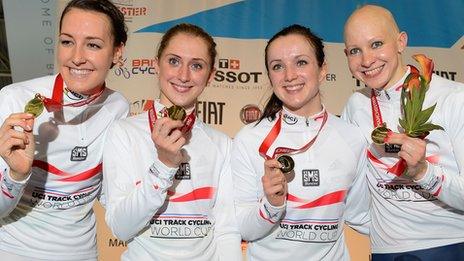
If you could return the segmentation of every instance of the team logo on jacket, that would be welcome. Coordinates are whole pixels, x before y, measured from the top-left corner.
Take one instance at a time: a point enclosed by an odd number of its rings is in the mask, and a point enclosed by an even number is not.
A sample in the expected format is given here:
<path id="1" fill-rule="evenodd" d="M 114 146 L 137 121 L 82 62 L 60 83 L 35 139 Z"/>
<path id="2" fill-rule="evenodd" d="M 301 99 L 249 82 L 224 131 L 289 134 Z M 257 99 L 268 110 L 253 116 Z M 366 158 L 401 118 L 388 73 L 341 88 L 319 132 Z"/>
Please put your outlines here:
<path id="1" fill-rule="evenodd" d="M 78 146 L 74 147 L 72 151 L 70 160 L 73 161 L 85 161 L 87 157 L 88 154 L 87 147 L 83 147 Z"/>
<path id="2" fill-rule="evenodd" d="M 189 163 L 182 163 L 179 167 L 179 168 L 175 175 L 175 179 L 178 180 L 190 180 L 191 178 L 190 166 Z"/>
<path id="3" fill-rule="evenodd" d="M 302 185 L 305 186 L 319 186 L 320 182 L 319 170 L 317 169 L 306 169 L 302 171 Z"/>
<path id="4" fill-rule="evenodd" d="M 297 123 L 298 121 L 297 117 L 291 115 L 285 114 L 283 116 L 284 123 L 285 122 L 289 125 L 293 125 Z"/>

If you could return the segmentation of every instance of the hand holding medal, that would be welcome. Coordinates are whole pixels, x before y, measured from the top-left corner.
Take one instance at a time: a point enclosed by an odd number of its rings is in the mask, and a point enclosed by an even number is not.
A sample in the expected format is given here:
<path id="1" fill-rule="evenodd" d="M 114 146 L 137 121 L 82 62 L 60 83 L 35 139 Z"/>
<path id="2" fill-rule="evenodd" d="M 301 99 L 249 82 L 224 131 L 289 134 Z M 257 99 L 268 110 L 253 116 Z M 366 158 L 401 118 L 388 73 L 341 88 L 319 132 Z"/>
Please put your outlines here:
<path id="1" fill-rule="evenodd" d="M 170 107 L 163 109 L 159 119 L 153 107 L 148 111 L 149 120 L 149 124 L 152 135 L 152 139 L 157 149 L 159 159 L 168 166 L 173 167 L 177 167 L 183 162 L 185 162 L 186 157 L 185 152 L 182 148 L 187 142 L 190 130 L 193 126 L 195 119 L 195 111 L 187 115 L 185 109 L 180 106 L 174 105 Z"/>
<path id="2" fill-rule="evenodd" d="M 264 162 L 264 174 L 261 179 L 263 186 L 263 190 L 268 202 L 273 206 L 282 206 L 286 202 L 287 190 L 287 179 L 281 170 L 281 164 L 278 160 L 274 159 L 269 159 Z"/>

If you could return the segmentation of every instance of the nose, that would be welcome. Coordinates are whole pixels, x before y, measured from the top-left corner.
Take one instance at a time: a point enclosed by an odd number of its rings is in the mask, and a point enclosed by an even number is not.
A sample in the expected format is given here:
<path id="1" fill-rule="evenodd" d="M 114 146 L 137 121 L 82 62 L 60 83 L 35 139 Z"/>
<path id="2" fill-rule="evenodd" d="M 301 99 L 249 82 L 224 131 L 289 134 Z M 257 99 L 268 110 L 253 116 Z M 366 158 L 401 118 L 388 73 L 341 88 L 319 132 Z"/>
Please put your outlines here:
<path id="1" fill-rule="evenodd" d="M 285 69 L 285 81 L 290 82 L 296 79 L 297 77 L 296 70 L 291 66 L 287 66 Z"/>
<path id="2" fill-rule="evenodd" d="M 72 62 L 77 66 L 85 63 L 86 62 L 84 50 L 83 51 L 81 47 L 76 46 L 73 53 Z"/>
<path id="3" fill-rule="evenodd" d="M 183 65 L 180 67 L 179 74 L 179 79 L 183 82 L 188 82 L 190 79 L 190 73 L 189 66 L 187 65 Z"/>
<path id="4" fill-rule="evenodd" d="M 365 51 L 362 56 L 362 66 L 365 67 L 369 67 L 375 62 L 374 55 L 372 51 Z"/>

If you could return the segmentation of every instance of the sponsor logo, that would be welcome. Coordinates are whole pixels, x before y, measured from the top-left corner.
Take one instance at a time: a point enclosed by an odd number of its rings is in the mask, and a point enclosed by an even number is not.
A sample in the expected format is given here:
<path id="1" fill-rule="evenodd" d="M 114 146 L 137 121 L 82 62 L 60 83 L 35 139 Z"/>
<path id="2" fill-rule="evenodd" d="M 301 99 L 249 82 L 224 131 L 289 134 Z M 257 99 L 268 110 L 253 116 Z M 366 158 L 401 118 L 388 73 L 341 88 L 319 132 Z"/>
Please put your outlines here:
<path id="1" fill-rule="evenodd" d="M 249 105 L 245 105 L 240 111 L 240 118 L 242 122 L 242 123 L 247 124 L 251 123 L 257 120 L 261 117 L 262 113 L 258 106 L 253 104 L 247 104 Z"/>
<path id="2" fill-rule="evenodd" d="M 433 71 L 436 75 L 440 76 L 449 80 L 455 81 L 455 80 L 457 73 L 458 72 L 448 71 L 440 71 L 436 70 L 438 71 Z"/>
<path id="3" fill-rule="evenodd" d="M 288 124 L 289 125 L 293 125 L 297 123 L 298 121 L 297 117 L 295 116 L 290 115 L 286 114 L 284 114 L 283 117 L 284 122 Z"/>
<path id="4" fill-rule="evenodd" d="M 126 22 L 132 22 L 135 17 L 147 16 L 148 14 L 148 8 L 145 6 L 134 6 L 134 0 L 114 0 L 113 2 L 123 14 Z"/>
<path id="5" fill-rule="evenodd" d="M 257 84 L 260 83 L 263 76 L 263 72 L 255 71 L 248 71 L 244 70 L 242 61 L 233 57 L 233 59 L 227 58 L 220 58 L 218 61 L 218 70 L 216 70 L 214 78 L 215 81 L 210 86 L 216 87 L 236 89 L 242 89 L 246 90 L 251 89 L 262 89 L 262 84 Z M 241 86 L 229 85 L 231 84 L 238 84 Z M 254 84 L 256 86 L 251 86 Z M 242 85 L 245 84 L 245 86 Z"/>
<path id="6" fill-rule="evenodd" d="M 219 63 L 218 67 L 221 69 L 226 69 L 239 70 L 240 68 L 240 60 L 236 59 L 219 59 L 218 63 Z"/>
<path id="7" fill-rule="evenodd" d="M 126 66 L 125 63 L 126 65 L 127 58 L 123 58 L 113 67 L 113 71 L 116 76 L 118 77 L 122 77 L 126 79 L 129 79 L 131 75 L 130 71 L 129 70 Z"/>
<path id="8" fill-rule="evenodd" d="M 77 146 L 72 149 L 71 156 L 70 160 L 73 161 L 85 161 L 87 157 L 88 154 L 87 147 L 83 147 Z"/>
<path id="9" fill-rule="evenodd" d="M 224 108 L 227 104 L 223 102 L 205 101 L 198 101 L 196 105 L 196 109 L 197 117 L 204 122 L 208 124 L 221 125 L 223 124 L 223 118 Z"/>
<path id="10" fill-rule="evenodd" d="M 131 62 L 131 74 L 136 75 L 146 75 L 148 74 L 153 75 L 155 74 L 155 70 L 154 65 L 156 61 L 155 59 L 139 58 L 137 59 L 133 59 Z"/>
<path id="11" fill-rule="evenodd" d="M 191 174 L 190 167 L 189 163 L 181 163 L 178 170 L 175 175 L 175 179 L 178 180 L 190 180 L 191 178 Z"/>
<path id="12" fill-rule="evenodd" d="M 126 64 L 127 62 L 127 57 L 121 61 L 115 66 L 113 70 L 115 75 L 119 77 L 123 77 L 126 79 L 132 78 L 130 77 L 135 76 L 156 75 L 154 66 L 155 62 L 155 59 L 140 58 L 132 59 L 130 62 L 129 68 Z"/>
<path id="13" fill-rule="evenodd" d="M 120 240 L 116 238 L 109 238 L 108 241 L 108 247 L 127 247 L 127 241 Z"/>
<path id="14" fill-rule="evenodd" d="M 320 185 L 320 181 L 319 170 L 317 169 L 306 169 L 302 171 L 302 185 L 305 186 L 318 186 Z"/>

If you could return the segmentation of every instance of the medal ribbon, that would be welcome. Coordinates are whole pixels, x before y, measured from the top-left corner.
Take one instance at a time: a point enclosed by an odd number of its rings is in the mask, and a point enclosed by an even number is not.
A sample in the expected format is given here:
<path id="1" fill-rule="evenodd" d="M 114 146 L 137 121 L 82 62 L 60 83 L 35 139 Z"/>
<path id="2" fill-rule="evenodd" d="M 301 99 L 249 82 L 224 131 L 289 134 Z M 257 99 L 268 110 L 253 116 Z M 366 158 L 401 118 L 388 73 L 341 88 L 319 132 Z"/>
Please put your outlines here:
<path id="1" fill-rule="evenodd" d="M 375 90 L 371 89 L 371 101 L 372 115 L 374 128 L 381 126 L 383 122 L 381 112 L 376 95 Z M 392 167 L 386 168 L 388 172 L 393 174 L 398 177 L 402 175 L 407 166 L 407 165 L 404 159 L 400 158 L 398 162 L 394 165 Z M 386 164 L 385 164 L 375 157 L 373 153 L 368 149 L 367 154 L 368 159 L 386 166 Z"/>
<path id="2" fill-rule="evenodd" d="M 318 120 L 321 116 L 323 119 L 320 127 L 316 134 L 307 144 L 300 148 L 296 149 L 285 147 L 277 147 L 274 151 L 272 157 L 267 155 L 267 151 L 268 151 L 270 147 L 277 138 L 281 130 L 282 120 L 282 109 L 279 113 L 279 116 L 276 122 L 259 147 L 259 153 L 263 158 L 268 159 L 273 159 L 276 155 L 287 154 L 291 155 L 306 151 L 313 145 L 321 131 L 326 122 L 328 118 L 328 114 L 326 110 L 324 110 L 323 115 L 315 118 L 314 120 Z"/>
<path id="3" fill-rule="evenodd" d="M 380 108 L 378 102 L 377 97 L 376 99 L 376 94 L 374 89 L 372 89 L 371 92 L 371 101 L 372 115 L 374 128 L 381 126 L 383 122 Z"/>
<path id="4" fill-rule="evenodd" d="M 190 131 L 192 129 L 196 119 L 196 112 L 194 108 L 193 111 L 184 119 L 183 124 L 184 124 L 180 129 L 181 132 L 186 133 Z M 153 132 L 153 128 L 156 120 L 157 120 L 158 116 L 156 112 L 155 111 L 155 106 L 153 103 L 153 106 L 148 110 L 148 114 L 149 122 L 150 132 Z M 160 116 L 164 117 L 168 117 L 168 113 L 166 108 L 163 108 L 160 112 Z"/>
<path id="5" fill-rule="evenodd" d="M 80 107 L 87 104 L 91 103 L 101 95 L 105 89 L 105 82 L 97 93 L 93 94 L 86 99 L 76 102 L 67 104 L 63 104 L 63 80 L 61 74 L 58 74 L 55 80 L 53 89 L 52 98 L 48 98 L 41 95 L 40 96 L 44 104 L 44 105 L 48 112 L 53 112 L 57 111 L 62 110 L 63 107 Z"/>

